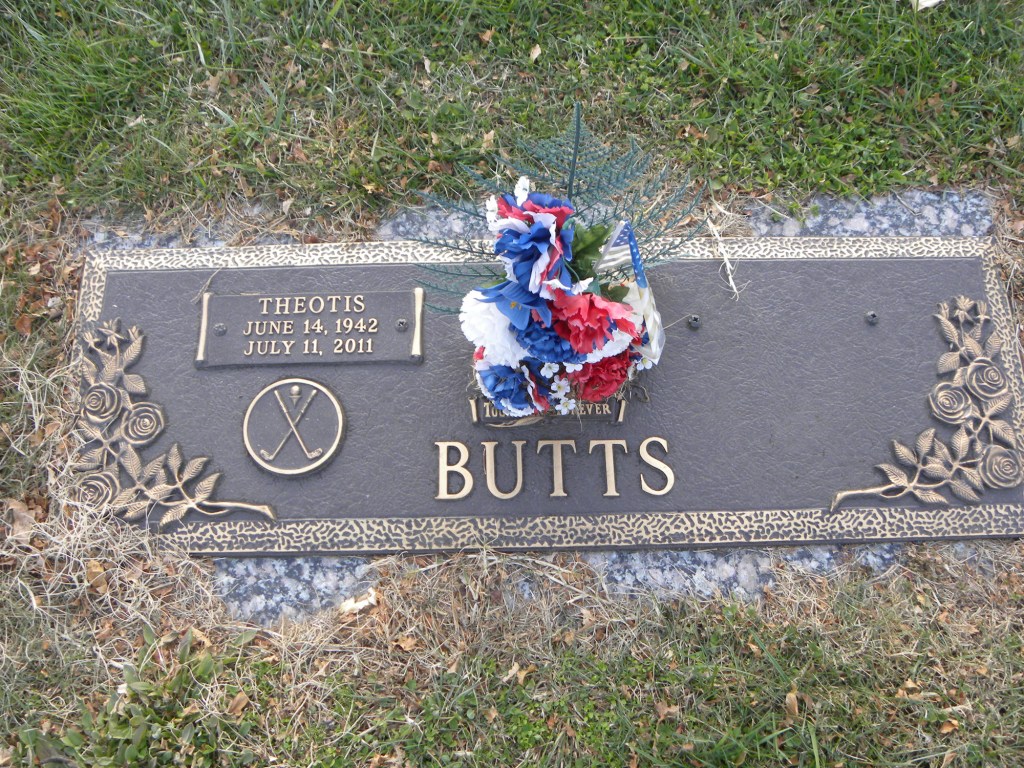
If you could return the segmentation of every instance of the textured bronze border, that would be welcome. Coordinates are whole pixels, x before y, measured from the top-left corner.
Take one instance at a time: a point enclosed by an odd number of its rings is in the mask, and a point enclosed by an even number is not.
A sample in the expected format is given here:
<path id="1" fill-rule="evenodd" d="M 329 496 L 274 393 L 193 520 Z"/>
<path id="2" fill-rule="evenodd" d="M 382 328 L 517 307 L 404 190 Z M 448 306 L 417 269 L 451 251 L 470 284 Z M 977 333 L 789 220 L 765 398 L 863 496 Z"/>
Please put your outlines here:
<path id="1" fill-rule="evenodd" d="M 778 543 L 896 541 L 920 539 L 922 529 L 934 532 L 926 538 L 1012 537 L 1024 535 L 1024 505 L 984 504 L 926 509 L 860 506 L 835 510 L 803 509 L 661 513 L 644 512 L 562 516 L 476 517 L 436 517 L 268 521 L 184 522 L 161 536 L 197 554 L 338 553 L 447 550 L 485 546 L 508 549 L 671 547 Z M 678 241 L 686 259 L 700 260 L 847 259 L 981 259 L 987 298 L 994 326 L 1005 350 L 1017 350 L 1014 318 L 997 273 L 995 243 L 989 238 L 739 238 Z M 172 269 L 228 269 L 252 267 L 443 262 L 452 260 L 444 251 L 421 243 L 388 242 L 380 243 L 134 251 L 114 251 L 91 255 L 83 279 L 79 320 L 87 322 L 99 319 L 107 273 L 111 272 Z M 1015 353 L 1003 357 L 1013 398 L 1012 423 L 1017 435 L 1024 435 L 1024 398 L 1021 360 Z"/>

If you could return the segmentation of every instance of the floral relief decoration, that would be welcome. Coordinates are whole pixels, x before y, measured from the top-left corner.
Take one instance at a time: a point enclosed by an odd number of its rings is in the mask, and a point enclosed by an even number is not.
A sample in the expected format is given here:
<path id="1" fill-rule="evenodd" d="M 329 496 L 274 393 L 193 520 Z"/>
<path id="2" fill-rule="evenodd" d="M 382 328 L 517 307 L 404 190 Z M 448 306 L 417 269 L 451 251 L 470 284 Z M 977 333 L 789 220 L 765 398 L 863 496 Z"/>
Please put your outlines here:
<path id="1" fill-rule="evenodd" d="M 213 519 L 241 511 L 254 512 L 271 519 L 276 519 L 273 507 L 234 501 L 219 501 L 211 498 L 221 473 L 203 473 L 210 458 L 199 456 L 187 460 L 176 442 L 167 452 L 145 461 L 139 451 L 154 442 L 166 428 L 165 410 L 158 404 L 144 399 L 148 391 L 143 377 L 126 371 L 140 359 L 145 337 L 135 325 L 123 330 L 119 319 L 102 322 L 83 336 L 84 352 L 82 363 L 83 396 L 79 428 L 83 440 L 74 469 L 84 474 L 78 486 L 78 500 L 96 507 L 109 506 L 112 511 L 126 520 L 136 521 L 153 514 L 160 529 L 193 513 Z"/>
<path id="2" fill-rule="evenodd" d="M 833 498 L 830 508 L 834 510 L 846 499 L 857 496 L 874 496 L 890 499 L 912 496 L 925 504 L 951 504 L 953 497 L 976 503 L 987 489 L 1007 489 L 1017 487 L 1024 479 L 1024 470 L 1015 432 L 1007 418 L 1014 401 L 1005 373 L 996 361 L 1001 351 L 1002 343 L 999 336 L 985 326 L 991 322 L 986 303 L 959 296 L 952 306 L 942 302 L 936 315 L 941 333 L 950 349 L 938 359 L 938 374 L 945 378 L 934 386 L 927 399 L 933 416 L 954 431 L 945 443 L 934 428 L 925 429 L 917 438 L 913 448 L 894 439 L 892 448 L 897 462 L 876 465 L 887 481 L 877 486 L 838 492 Z"/>

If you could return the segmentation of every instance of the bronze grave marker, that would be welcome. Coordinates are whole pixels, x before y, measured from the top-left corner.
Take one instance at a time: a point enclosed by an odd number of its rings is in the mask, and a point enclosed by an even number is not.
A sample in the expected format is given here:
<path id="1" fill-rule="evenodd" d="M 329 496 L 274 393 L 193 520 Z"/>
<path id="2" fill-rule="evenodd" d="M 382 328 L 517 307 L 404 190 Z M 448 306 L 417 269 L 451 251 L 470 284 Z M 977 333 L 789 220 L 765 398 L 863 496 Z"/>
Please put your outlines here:
<path id="1" fill-rule="evenodd" d="M 680 241 L 681 258 L 651 271 L 650 280 L 668 334 L 661 364 L 644 374 L 628 400 L 589 404 L 585 412 L 512 427 L 473 392 L 471 350 L 454 316 L 436 312 L 419 263 L 450 261 L 449 255 L 416 242 L 95 253 L 88 260 L 81 300 L 83 496 L 198 553 L 241 554 L 426 551 L 491 546 L 505 549 L 688 546 L 1014 536 L 1024 533 L 1020 440 L 1024 432 L 1022 376 L 1013 319 L 997 275 L 992 243 L 982 239 L 800 239 Z M 719 248 L 725 249 L 745 286 L 737 299 L 721 284 Z"/>

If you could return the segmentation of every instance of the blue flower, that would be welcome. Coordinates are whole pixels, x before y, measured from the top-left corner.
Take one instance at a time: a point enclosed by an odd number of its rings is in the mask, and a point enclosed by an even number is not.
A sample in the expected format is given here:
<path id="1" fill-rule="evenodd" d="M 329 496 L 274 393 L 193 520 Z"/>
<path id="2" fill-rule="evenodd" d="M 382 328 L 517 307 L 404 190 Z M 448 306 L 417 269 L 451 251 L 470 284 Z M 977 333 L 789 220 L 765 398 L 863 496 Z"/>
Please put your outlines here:
<path id="1" fill-rule="evenodd" d="M 550 389 L 545 380 L 539 376 L 539 361 L 526 360 L 523 365 L 517 368 L 501 365 L 494 365 L 477 371 L 479 383 L 484 392 L 498 409 L 504 413 L 515 416 L 522 416 L 544 410 L 548 407 L 547 399 Z"/>
<path id="2" fill-rule="evenodd" d="M 522 330 L 529 324 L 533 311 L 537 311 L 543 322 L 550 325 L 551 319 L 551 312 L 548 302 L 537 294 L 532 293 L 517 282 L 506 280 L 496 286 L 479 289 L 484 301 L 495 303 L 498 308 L 511 322 L 516 329 Z"/>
<path id="3" fill-rule="evenodd" d="M 572 243 L 574 231 L 572 227 L 566 227 L 557 235 L 558 247 L 552 239 L 551 230 L 541 222 L 536 222 L 525 232 L 521 233 L 511 228 L 504 230 L 495 244 L 495 253 L 508 262 L 511 277 L 525 289 L 533 293 L 540 293 L 542 282 L 554 279 L 567 289 L 572 285 L 572 277 L 566 264 L 572 260 Z M 548 263 L 541 269 L 537 262 L 543 258 Z"/>
<path id="4" fill-rule="evenodd" d="M 567 265 L 572 259 L 573 227 L 567 223 L 575 211 L 570 203 L 542 193 L 529 193 L 521 206 L 512 195 L 501 195 L 492 212 L 491 229 L 499 237 L 495 243 L 495 253 L 506 262 L 509 279 L 516 281 L 525 289 L 549 297 L 549 289 L 544 286 L 545 282 L 555 280 L 567 290 L 572 284 L 572 277 Z"/>
<path id="5" fill-rule="evenodd" d="M 525 328 L 515 330 L 515 334 L 518 341 L 529 353 L 533 357 L 543 362 L 554 363 L 583 363 L 588 355 L 576 352 L 569 341 L 561 336 L 549 325 L 544 325 L 539 322 L 529 322 Z"/>

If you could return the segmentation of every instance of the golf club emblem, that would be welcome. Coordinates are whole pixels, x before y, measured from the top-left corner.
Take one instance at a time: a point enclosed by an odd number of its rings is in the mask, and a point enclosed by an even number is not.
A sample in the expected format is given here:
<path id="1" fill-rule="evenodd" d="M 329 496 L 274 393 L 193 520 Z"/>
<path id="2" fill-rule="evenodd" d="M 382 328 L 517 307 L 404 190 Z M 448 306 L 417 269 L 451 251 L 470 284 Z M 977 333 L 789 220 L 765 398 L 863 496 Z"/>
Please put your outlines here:
<path id="1" fill-rule="evenodd" d="M 253 398 L 246 411 L 243 424 L 243 440 L 250 457 L 262 468 L 277 475 L 293 476 L 307 474 L 325 465 L 339 449 L 344 429 L 344 414 L 341 404 L 331 391 L 319 383 L 304 378 L 289 378 L 276 381 L 262 390 Z"/>

